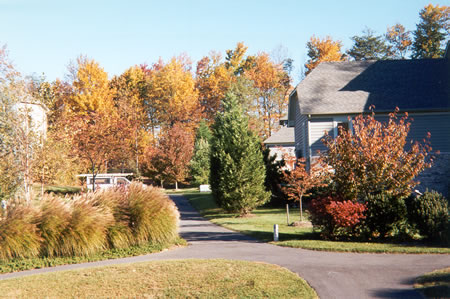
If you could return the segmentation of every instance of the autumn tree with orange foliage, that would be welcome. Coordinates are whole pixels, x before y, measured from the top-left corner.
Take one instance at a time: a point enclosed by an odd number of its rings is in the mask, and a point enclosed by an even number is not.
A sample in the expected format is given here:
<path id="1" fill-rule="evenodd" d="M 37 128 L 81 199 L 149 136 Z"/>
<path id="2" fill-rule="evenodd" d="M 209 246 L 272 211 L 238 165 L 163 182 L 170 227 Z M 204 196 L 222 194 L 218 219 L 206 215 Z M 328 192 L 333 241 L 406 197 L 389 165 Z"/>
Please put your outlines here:
<path id="1" fill-rule="evenodd" d="M 115 93 L 114 98 L 114 103 L 117 108 L 121 118 L 125 119 L 130 126 L 131 135 L 126 139 L 130 147 L 130 153 L 133 157 L 135 170 L 138 174 L 140 165 L 139 158 L 142 153 L 142 149 L 145 147 L 147 142 L 152 139 L 149 131 L 152 130 L 152 122 L 148 113 L 148 87 L 147 76 L 141 67 L 135 66 L 128 69 L 122 74 L 113 78 L 110 84 Z"/>
<path id="2" fill-rule="evenodd" d="M 395 196 L 408 196 L 418 183 L 415 179 L 423 170 L 431 166 L 431 160 L 428 159 L 431 148 L 427 140 L 423 143 L 416 142 L 408 145 L 407 137 L 411 125 L 407 112 L 400 118 L 397 109 L 389 115 L 389 120 L 386 124 L 375 120 L 375 113 L 366 116 L 360 115 L 353 120 L 353 130 L 346 130 L 341 127 L 339 136 L 333 139 L 328 134 L 323 141 L 327 148 L 326 153 L 321 153 L 321 160 L 333 169 L 332 178 L 337 192 L 342 195 L 345 199 L 352 200 L 364 199 L 369 195 L 381 192 Z"/>
<path id="3" fill-rule="evenodd" d="M 161 134 L 158 145 L 154 146 L 148 146 L 144 154 L 145 171 L 147 175 L 160 180 L 162 187 L 164 181 L 174 182 L 177 190 L 178 188 L 178 182 L 184 182 L 189 173 L 189 163 L 192 157 L 194 145 L 192 135 L 188 132 L 185 129 L 181 123 L 177 123 Z"/>
<path id="4" fill-rule="evenodd" d="M 227 69 L 224 63 L 221 63 L 221 55 L 213 52 L 208 56 L 203 57 L 197 64 L 196 77 L 196 87 L 199 93 L 199 101 L 203 111 L 203 117 L 209 122 L 213 121 L 217 112 L 220 111 L 220 103 L 226 92 L 230 87 L 232 83 L 235 79 L 234 74 Z"/>
<path id="5" fill-rule="evenodd" d="M 100 170 L 107 171 L 105 164 L 110 159 L 127 150 L 128 146 L 126 140 L 129 134 L 129 124 L 116 113 L 106 115 L 101 111 L 89 112 L 91 113 L 81 114 L 69 113 L 64 117 L 65 125 L 65 129 L 63 137 L 71 141 L 72 146 L 71 150 L 74 155 L 83 159 L 93 175 L 93 184 L 95 190 L 95 177 Z"/>
<path id="6" fill-rule="evenodd" d="M 313 35 L 307 43 L 308 55 L 310 58 L 305 65 L 306 69 L 307 67 L 306 75 L 310 73 L 319 63 L 327 61 L 343 61 L 343 55 L 341 52 L 342 45 L 340 41 L 333 41 L 331 37 L 328 36 L 322 39 L 314 36 Z"/>
<path id="7" fill-rule="evenodd" d="M 251 80 L 252 80 L 257 91 L 257 97 L 253 105 L 253 108 L 258 115 L 263 124 L 263 130 L 259 133 L 267 139 L 277 127 L 277 123 L 286 111 L 288 103 L 288 92 L 291 88 L 289 76 L 281 64 L 277 64 L 271 61 L 269 55 L 266 53 L 260 53 L 248 60 L 248 68 L 245 70 L 244 75 Z"/>
<path id="8" fill-rule="evenodd" d="M 125 160 L 130 153 L 128 138 L 131 134 L 131 126 L 132 120 L 121 116 L 114 101 L 115 90 L 110 85 L 108 75 L 98 63 L 85 57 L 78 57 L 76 65 L 69 68 L 73 80 L 70 88 L 62 86 L 61 90 L 66 93 L 63 99 L 67 101 L 65 108 L 58 125 L 60 138 L 64 138 L 70 141 L 72 149 L 72 154 L 86 162 L 86 166 L 94 176 L 100 171 L 107 171 L 109 161 Z"/>
<path id="9" fill-rule="evenodd" d="M 317 187 L 321 187 L 325 186 L 326 174 L 318 170 L 317 165 L 313 165 L 310 172 L 306 167 L 306 159 L 302 158 L 295 160 L 296 158 L 288 157 L 287 165 L 291 165 L 295 162 L 295 166 L 293 170 L 288 170 L 284 172 L 284 178 L 285 184 L 282 190 L 287 195 L 289 199 L 299 202 L 300 216 L 300 221 L 303 222 L 303 207 L 302 202 L 303 196 L 307 196 L 311 194 L 307 193 L 313 188 Z"/>

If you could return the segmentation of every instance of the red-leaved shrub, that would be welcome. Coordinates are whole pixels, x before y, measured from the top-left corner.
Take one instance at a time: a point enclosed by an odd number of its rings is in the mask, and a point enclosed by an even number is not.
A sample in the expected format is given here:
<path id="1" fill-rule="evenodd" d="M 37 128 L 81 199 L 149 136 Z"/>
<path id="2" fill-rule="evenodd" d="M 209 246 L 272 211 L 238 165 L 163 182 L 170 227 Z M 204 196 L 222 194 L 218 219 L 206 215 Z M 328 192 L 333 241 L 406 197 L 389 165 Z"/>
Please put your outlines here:
<path id="1" fill-rule="evenodd" d="M 311 201 L 310 210 L 312 224 L 317 228 L 321 229 L 323 235 L 332 238 L 339 238 L 343 237 L 346 238 L 358 235 L 358 226 L 365 217 L 364 212 L 366 208 L 365 204 L 344 200 L 338 196 L 326 196 Z"/>
<path id="2" fill-rule="evenodd" d="M 365 218 L 364 213 L 366 209 L 365 205 L 360 203 L 355 203 L 351 201 L 347 200 L 342 202 L 335 201 L 331 201 L 325 208 L 327 213 L 331 214 L 335 226 L 340 227 L 353 227 L 361 222 L 361 220 Z"/>

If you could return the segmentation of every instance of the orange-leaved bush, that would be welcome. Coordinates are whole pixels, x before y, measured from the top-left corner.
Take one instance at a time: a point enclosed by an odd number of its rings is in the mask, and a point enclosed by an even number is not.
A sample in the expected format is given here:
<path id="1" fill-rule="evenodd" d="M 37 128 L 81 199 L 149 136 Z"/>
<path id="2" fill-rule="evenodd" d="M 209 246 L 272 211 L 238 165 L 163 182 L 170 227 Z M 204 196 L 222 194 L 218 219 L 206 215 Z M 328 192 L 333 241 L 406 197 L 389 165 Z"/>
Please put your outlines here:
<path id="1" fill-rule="evenodd" d="M 403 117 L 398 116 L 398 107 L 394 112 L 389 114 L 389 120 L 384 123 L 377 121 L 373 109 L 371 114 L 366 116 L 362 115 L 356 116 L 352 123 L 353 130 L 347 130 L 340 128 L 339 136 L 333 138 L 328 135 L 323 139 L 328 151 L 321 154 L 321 160 L 333 169 L 331 177 L 337 192 L 349 200 L 363 199 L 371 194 L 382 192 L 395 196 L 408 196 L 411 192 L 413 187 L 419 183 L 415 179 L 423 170 L 431 166 L 432 159 L 428 156 L 431 150 L 428 138 L 423 143 L 408 141 L 407 138 L 411 123 L 406 112 Z"/>

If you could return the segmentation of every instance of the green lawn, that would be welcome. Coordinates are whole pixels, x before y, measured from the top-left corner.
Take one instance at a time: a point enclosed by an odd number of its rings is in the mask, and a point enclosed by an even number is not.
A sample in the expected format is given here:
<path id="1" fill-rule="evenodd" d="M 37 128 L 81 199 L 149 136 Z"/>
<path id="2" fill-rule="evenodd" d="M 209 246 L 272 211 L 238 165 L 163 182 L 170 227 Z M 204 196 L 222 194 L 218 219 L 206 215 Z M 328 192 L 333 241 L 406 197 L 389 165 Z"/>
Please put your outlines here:
<path id="1" fill-rule="evenodd" d="M 426 298 L 450 298 L 450 267 L 445 269 L 437 270 L 426 274 L 418 278 L 417 279 L 414 287 L 420 291 Z"/>
<path id="2" fill-rule="evenodd" d="M 179 188 L 178 190 L 169 188 L 165 188 L 164 191 L 167 194 L 186 194 L 190 193 L 195 194 L 199 192 L 199 188 L 197 187 L 191 187 L 189 188 Z"/>
<path id="3" fill-rule="evenodd" d="M 68 186 L 44 185 L 44 192 L 47 193 L 51 193 L 64 196 L 65 195 L 71 195 L 79 193 L 82 189 L 81 187 Z M 33 184 L 32 188 L 34 193 L 37 198 L 40 198 L 41 194 L 41 185 L 39 184 Z"/>
<path id="4" fill-rule="evenodd" d="M 190 201 L 193 206 L 206 218 L 215 223 L 236 231 L 253 236 L 261 240 L 268 242 L 273 241 L 273 224 L 279 224 L 279 242 L 271 242 L 276 245 L 314 250 L 347 252 L 382 253 L 433 253 L 450 254 L 450 248 L 438 247 L 434 247 L 423 245 L 411 245 L 384 243 L 350 242 L 324 241 L 320 239 L 320 235 L 311 228 L 304 228 L 288 226 L 286 212 L 284 209 L 265 208 L 259 208 L 252 212 L 254 216 L 243 218 L 224 213 L 221 209 L 217 207 L 210 193 L 190 192 L 184 194 Z M 290 210 L 290 222 L 299 220 L 299 210 Z"/>
<path id="5" fill-rule="evenodd" d="M 59 272 L 36 275 L 0 281 L 1 297 L 12 298 L 34 298 L 38 297 L 59 298 L 114 298 L 118 297 L 135 298 L 298 298 L 318 298 L 317 294 L 304 280 L 288 270 L 279 266 L 262 263 L 222 260 L 179 260 L 177 261 L 157 261 Z"/>

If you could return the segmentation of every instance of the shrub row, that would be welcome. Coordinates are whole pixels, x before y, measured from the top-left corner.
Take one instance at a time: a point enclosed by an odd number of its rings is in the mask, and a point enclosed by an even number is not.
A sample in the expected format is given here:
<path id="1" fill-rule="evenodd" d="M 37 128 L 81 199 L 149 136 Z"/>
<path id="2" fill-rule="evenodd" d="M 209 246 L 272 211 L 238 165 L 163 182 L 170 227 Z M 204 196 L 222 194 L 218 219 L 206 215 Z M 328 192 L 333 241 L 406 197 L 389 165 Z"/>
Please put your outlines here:
<path id="1" fill-rule="evenodd" d="M 145 188 L 139 184 L 132 184 L 126 189 L 117 188 L 76 197 L 70 199 L 47 196 L 41 201 L 26 205 L 20 204 L 8 208 L 6 215 L 0 221 L 0 258 L 5 260 L 17 258 L 68 256 L 84 256 L 93 254 L 106 249 L 119 248 L 125 248 L 135 245 L 142 245 L 146 243 L 165 243 L 175 240 L 178 236 L 177 232 L 179 216 L 178 211 L 173 203 L 158 189 L 149 187 Z"/>
<path id="2" fill-rule="evenodd" d="M 411 238 L 417 233 L 428 239 L 434 239 L 445 238 L 444 233 L 448 224 L 448 200 L 436 191 L 427 192 L 422 195 L 405 197 L 382 193 L 367 195 L 361 203 L 345 200 L 340 195 L 328 195 L 313 199 L 310 206 L 311 218 L 313 225 L 321 230 L 323 235 L 328 238 L 341 239 L 361 238 L 366 239 L 381 238 L 395 238 L 400 239 Z"/>

